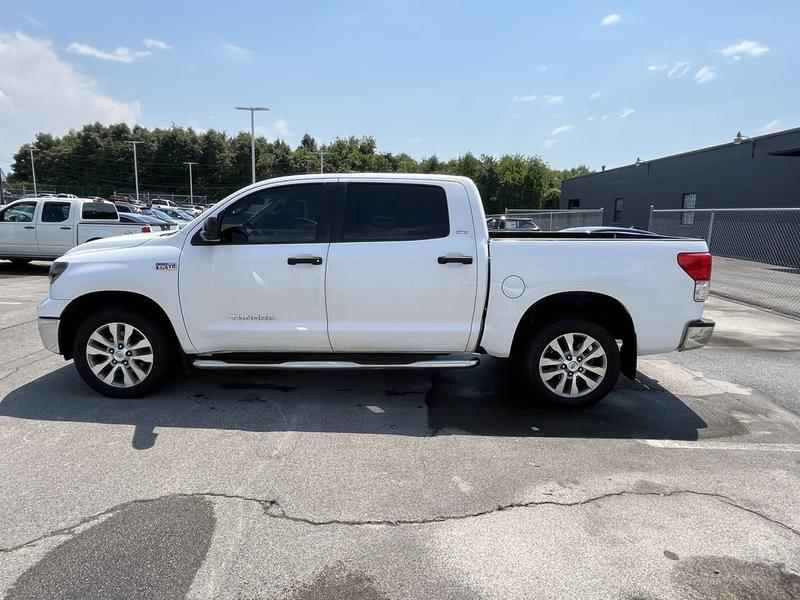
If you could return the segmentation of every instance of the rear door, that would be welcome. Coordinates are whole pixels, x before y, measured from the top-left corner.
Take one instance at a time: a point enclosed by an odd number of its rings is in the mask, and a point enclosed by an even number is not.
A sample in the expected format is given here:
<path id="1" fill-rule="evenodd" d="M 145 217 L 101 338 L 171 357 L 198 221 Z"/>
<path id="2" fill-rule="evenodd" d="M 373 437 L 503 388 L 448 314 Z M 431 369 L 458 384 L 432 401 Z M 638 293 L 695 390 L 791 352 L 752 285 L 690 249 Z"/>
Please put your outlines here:
<path id="1" fill-rule="evenodd" d="M 12 203 L 0 210 L 0 254 L 5 254 L 13 256 L 30 257 L 38 256 L 38 249 L 36 233 L 35 218 L 37 206 L 37 200 L 21 201 Z"/>
<path id="2" fill-rule="evenodd" d="M 73 246 L 76 233 L 73 226 L 74 215 L 72 213 L 74 206 L 72 202 L 64 200 L 44 200 L 37 222 L 37 239 L 39 251 L 42 256 L 57 258 L 62 255 Z"/>
<path id="3" fill-rule="evenodd" d="M 345 188 L 338 205 L 333 238 L 328 257 L 326 288 L 329 336 L 334 350 L 350 352 L 463 352 L 468 345 L 475 307 L 477 286 L 476 240 L 466 189 L 458 182 L 367 182 L 343 178 Z"/>

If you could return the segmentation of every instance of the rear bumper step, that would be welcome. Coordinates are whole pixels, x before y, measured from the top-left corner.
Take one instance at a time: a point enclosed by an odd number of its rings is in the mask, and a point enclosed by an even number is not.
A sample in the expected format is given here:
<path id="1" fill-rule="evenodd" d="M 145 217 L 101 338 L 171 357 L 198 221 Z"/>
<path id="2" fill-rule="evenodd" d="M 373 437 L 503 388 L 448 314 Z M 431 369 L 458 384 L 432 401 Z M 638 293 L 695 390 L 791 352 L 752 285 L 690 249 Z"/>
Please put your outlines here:
<path id="1" fill-rule="evenodd" d="M 430 368 L 437 369 L 460 368 L 468 368 L 477 366 L 480 362 L 478 357 L 451 359 L 416 360 L 411 362 L 376 362 L 372 363 L 367 361 L 360 362 L 349 360 L 289 360 L 273 362 L 240 362 L 211 359 L 194 359 L 192 364 L 195 368 L 212 370 L 223 369 L 421 369 Z"/>

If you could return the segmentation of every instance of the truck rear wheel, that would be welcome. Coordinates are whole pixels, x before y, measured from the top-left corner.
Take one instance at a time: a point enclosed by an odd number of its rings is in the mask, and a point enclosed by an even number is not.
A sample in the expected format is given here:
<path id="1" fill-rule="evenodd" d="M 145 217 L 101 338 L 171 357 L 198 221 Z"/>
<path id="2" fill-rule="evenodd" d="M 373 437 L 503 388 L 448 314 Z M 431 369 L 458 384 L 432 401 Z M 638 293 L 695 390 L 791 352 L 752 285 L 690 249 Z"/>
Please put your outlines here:
<path id="1" fill-rule="evenodd" d="M 620 353 L 615 338 L 599 324 L 583 319 L 566 319 L 553 322 L 545 326 L 533 337 L 523 358 L 522 373 L 528 388 L 537 402 L 559 408 L 584 408 L 599 402 L 614 388 L 620 372 Z"/>
<path id="2" fill-rule="evenodd" d="M 169 370 L 170 346 L 168 339 L 155 322 L 130 310 L 122 308 L 105 308 L 92 314 L 78 327 L 73 344 L 73 356 L 76 367 L 83 380 L 92 388 L 104 395 L 117 398 L 132 398 L 146 395 L 160 386 Z"/>

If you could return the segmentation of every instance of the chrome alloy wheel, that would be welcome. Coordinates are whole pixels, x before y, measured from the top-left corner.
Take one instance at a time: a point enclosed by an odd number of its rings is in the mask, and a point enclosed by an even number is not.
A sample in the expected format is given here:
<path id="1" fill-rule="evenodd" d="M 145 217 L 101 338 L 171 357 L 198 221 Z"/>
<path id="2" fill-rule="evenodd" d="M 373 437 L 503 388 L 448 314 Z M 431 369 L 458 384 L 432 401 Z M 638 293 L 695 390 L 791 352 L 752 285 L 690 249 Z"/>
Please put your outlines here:
<path id="1" fill-rule="evenodd" d="M 89 367 L 98 379 L 108 385 L 121 388 L 129 388 L 139 384 L 148 376 L 153 367 L 154 355 L 152 345 L 145 335 L 137 328 L 125 323 L 115 322 L 102 325 L 96 329 L 88 339 L 86 346 L 86 356 Z"/>
<path id="2" fill-rule="evenodd" d="M 605 378 L 608 362 L 606 354 L 600 343 L 590 336 L 578 332 L 559 335 L 546 346 L 539 359 L 539 374 L 542 381 L 550 391 L 561 397 L 574 398 L 585 395 L 596 389 Z"/>

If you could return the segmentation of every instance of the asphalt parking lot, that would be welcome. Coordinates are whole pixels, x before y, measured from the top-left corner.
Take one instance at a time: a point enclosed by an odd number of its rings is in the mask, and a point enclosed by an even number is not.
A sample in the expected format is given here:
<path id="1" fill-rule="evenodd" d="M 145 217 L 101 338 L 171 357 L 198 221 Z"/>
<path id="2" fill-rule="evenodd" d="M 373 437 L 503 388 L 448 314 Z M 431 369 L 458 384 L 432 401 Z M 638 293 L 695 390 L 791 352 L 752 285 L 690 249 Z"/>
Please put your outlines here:
<path id="1" fill-rule="evenodd" d="M 479 368 L 453 372 L 198 373 L 176 377 L 164 391 L 147 399 L 124 401 L 101 397 L 83 385 L 71 364 L 41 349 L 34 319 L 35 304 L 47 294 L 46 264 L 17 268 L 0 260 L 0 555 L 0 594 L 6 598 L 371 599 L 428 598 L 622 598 L 632 600 L 723 598 L 800 599 L 800 322 L 713 298 L 706 313 L 719 324 L 710 348 L 641 359 L 637 381 L 621 380 L 612 396 L 584 412 L 555 412 L 529 407 L 512 388 L 503 362 L 485 359 Z"/>

